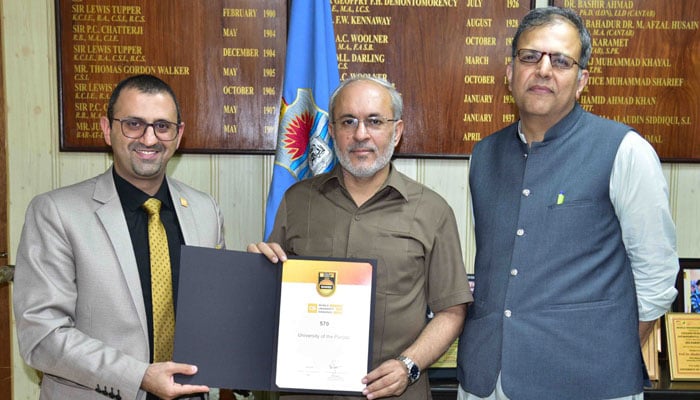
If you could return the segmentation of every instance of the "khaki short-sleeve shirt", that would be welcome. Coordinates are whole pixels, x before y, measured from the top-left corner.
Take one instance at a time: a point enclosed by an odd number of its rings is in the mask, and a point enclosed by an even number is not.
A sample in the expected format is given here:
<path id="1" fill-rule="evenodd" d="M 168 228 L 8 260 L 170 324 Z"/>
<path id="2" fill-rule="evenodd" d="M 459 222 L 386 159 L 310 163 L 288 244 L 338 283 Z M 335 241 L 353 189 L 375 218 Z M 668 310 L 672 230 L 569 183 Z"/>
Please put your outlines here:
<path id="1" fill-rule="evenodd" d="M 281 203 L 269 241 L 279 243 L 289 255 L 352 258 L 368 258 L 377 260 L 377 279 L 373 335 L 373 368 L 385 361 L 401 354 L 418 336 L 427 322 L 427 309 L 436 312 L 452 306 L 473 301 L 466 275 L 454 213 L 445 200 L 433 191 L 401 174 L 392 167 L 388 179 L 375 195 L 358 208 L 344 187 L 341 168 L 337 166 L 333 171 L 299 182 L 287 190 Z M 427 376 L 422 376 L 418 383 L 410 386 L 401 399 L 429 399 Z"/>

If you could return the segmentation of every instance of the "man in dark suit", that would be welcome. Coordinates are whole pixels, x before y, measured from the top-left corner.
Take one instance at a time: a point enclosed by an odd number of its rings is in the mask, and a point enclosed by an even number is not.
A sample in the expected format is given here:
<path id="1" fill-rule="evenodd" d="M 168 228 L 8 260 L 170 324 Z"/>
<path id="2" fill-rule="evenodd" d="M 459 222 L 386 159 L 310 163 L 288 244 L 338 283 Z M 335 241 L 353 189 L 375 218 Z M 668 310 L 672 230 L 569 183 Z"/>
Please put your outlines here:
<path id="1" fill-rule="evenodd" d="M 173 326 L 179 267 L 180 244 L 224 248 L 223 218 L 213 197 L 166 176 L 166 165 L 180 144 L 184 129 L 177 100 L 171 88 L 162 80 L 150 75 L 128 77 L 114 88 L 106 115 L 100 121 L 105 140 L 113 152 L 113 167 L 97 177 L 34 197 L 29 205 L 18 251 L 14 284 L 14 304 L 20 353 L 29 365 L 43 372 L 41 399 L 95 399 L 100 394 L 113 398 L 129 399 L 162 398 L 168 399 L 207 392 L 207 386 L 179 385 L 173 381 L 173 374 L 195 374 L 196 366 L 172 362 L 171 349 L 154 358 L 154 311 L 163 300 L 170 311 Z M 149 216 L 142 203 L 157 199 L 168 246 L 160 254 L 170 261 L 165 288 L 152 290 L 150 253 L 155 246 L 149 243 Z M 165 299 L 151 296 L 165 289 Z M 172 347 L 172 330 L 164 339 Z"/>

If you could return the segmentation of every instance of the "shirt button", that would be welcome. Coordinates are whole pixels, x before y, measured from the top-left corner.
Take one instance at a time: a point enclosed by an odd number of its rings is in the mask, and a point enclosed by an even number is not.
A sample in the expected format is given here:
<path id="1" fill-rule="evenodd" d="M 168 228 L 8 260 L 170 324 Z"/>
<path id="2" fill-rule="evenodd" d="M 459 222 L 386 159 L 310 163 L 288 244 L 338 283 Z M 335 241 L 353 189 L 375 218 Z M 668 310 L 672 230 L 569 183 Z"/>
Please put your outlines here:
<path id="1" fill-rule="evenodd" d="M 355 221 L 359 221 L 360 220 L 360 216 L 359 215 L 355 215 L 354 218 Z"/>
<path id="2" fill-rule="evenodd" d="M 531 192 L 530 191 L 529 189 L 523 189 L 522 193 L 525 197 L 529 196 Z"/>
<path id="3" fill-rule="evenodd" d="M 518 270 L 514 268 L 513 270 L 512 268 L 510 272 L 511 276 L 517 276 L 518 274 Z"/>
<path id="4" fill-rule="evenodd" d="M 521 228 L 516 231 L 517 236 L 523 236 L 525 232 L 524 229 Z"/>
<path id="5" fill-rule="evenodd" d="M 505 310 L 504 312 L 504 316 L 508 318 L 510 318 L 512 314 L 511 310 Z"/>

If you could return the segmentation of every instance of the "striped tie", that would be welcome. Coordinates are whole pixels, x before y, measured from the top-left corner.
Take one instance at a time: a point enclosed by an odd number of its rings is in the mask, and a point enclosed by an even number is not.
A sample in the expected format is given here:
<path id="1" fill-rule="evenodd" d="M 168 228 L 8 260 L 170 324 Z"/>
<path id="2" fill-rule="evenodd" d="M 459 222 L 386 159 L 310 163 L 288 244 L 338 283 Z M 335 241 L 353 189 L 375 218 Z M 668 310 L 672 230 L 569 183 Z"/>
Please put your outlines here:
<path id="1" fill-rule="evenodd" d="M 150 257 L 152 300 L 153 314 L 153 339 L 154 343 L 153 356 L 153 362 L 160 362 L 167 361 L 172 359 L 174 332 L 175 322 L 172 289 L 172 280 L 170 260 L 167 238 L 165 230 L 160 218 L 161 201 L 150 197 L 143 206 L 149 215 L 148 230 Z"/>

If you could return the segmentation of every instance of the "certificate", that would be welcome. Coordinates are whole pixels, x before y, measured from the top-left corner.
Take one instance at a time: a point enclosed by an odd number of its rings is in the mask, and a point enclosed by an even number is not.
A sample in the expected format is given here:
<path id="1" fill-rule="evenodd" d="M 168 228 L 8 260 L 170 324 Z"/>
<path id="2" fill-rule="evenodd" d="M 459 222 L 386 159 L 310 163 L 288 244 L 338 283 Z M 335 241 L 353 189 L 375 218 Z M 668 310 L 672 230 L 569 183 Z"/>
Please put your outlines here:
<path id="1" fill-rule="evenodd" d="M 372 310 L 372 295 L 373 269 L 370 263 L 347 262 L 339 261 L 290 259 L 283 264 L 280 300 L 280 311 L 278 337 L 276 386 L 285 388 L 340 391 L 349 392 L 361 392 L 365 386 L 360 381 L 368 373 L 370 345 L 370 317 Z"/>
<path id="2" fill-rule="evenodd" d="M 198 374 L 191 376 L 176 376 L 177 383 L 200 384 L 218 388 L 275 391 L 288 391 L 349 394 L 358 394 L 365 388 L 361 381 L 371 366 L 371 350 L 376 267 L 376 260 L 327 259 L 290 257 L 284 264 L 274 264 L 261 254 L 187 246 L 183 246 L 181 251 L 180 274 L 176 314 L 174 361 L 198 365 Z"/>

